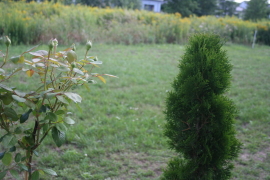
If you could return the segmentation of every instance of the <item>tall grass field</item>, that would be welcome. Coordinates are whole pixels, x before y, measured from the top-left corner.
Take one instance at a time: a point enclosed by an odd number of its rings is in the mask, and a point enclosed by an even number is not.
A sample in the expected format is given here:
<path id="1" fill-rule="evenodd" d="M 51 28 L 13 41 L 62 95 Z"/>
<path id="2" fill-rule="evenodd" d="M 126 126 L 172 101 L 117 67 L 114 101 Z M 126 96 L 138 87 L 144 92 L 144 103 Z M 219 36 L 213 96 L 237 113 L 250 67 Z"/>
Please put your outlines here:
<path id="1" fill-rule="evenodd" d="M 8 35 L 14 44 L 36 44 L 42 42 L 46 42 L 53 37 L 58 39 L 61 44 L 70 44 L 74 42 L 85 43 L 88 39 L 97 42 L 116 44 L 152 44 L 157 43 L 162 44 L 166 43 L 183 44 L 187 42 L 187 38 L 190 34 L 200 32 L 210 32 L 217 33 L 231 42 L 245 44 L 252 44 L 254 35 L 257 29 L 257 42 L 261 44 L 266 44 L 270 45 L 270 20 L 264 20 L 257 22 L 244 21 L 235 17 L 219 17 L 209 16 L 197 17 L 193 16 L 186 18 L 182 18 L 180 13 L 172 14 L 156 13 L 145 11 L 121 9 L 114 9 L 108 8 L 104 9 L 79 5 L 75 5 L 67 6 L 62 4 L 49 2 L 37 3 L 33 1 L 29 3 L 22 1 L 17 2 L 5 0 L 0 2 L 0 36 Z"/>
<path id="2" fill-rule="evenodd" d="M 169 150 L 163 132 L 165 117 L 163 113 L 167 94 L 171 89 L 171 84 L 178 71 L 177 67 L 181 56 L 184 52 L 184 46 L 168 44 L 158 45 L 109 45 L 99 43 L 94 45 L 89 54 L 96 55 L 104 63 L 97 71 L 118 76 L 120 78 L 106 78 L 107 84 L 103 83 L 97 79 L 98 83 L 91 86 L 91 90 L 83 89 L 73 89 L 84 97 L 81 106 L 81 111 L 75 107 L 71 110 L 76 121 L 75 125 L 71 127 L 65 144 L 58 149 L 49 136 L 46 140 L 45 145 L 36 150 L 41 154 L 34 164 L 41 168 L 45 167 L 53 169 L 58 173 L 58 177 L 42 177 L 42 179 L 73 180 L 89 179 L 94 180 L 154 180 L 159 178 L 169 159 L 174 156 L 174 152 Z M 233 180 L 269 180 L 270 158 L 270 82 L 270 47 L 257 45 L 253 50 L 250 46 L 238 45 L 229 43 L 224 46 L 234 67 L 232 73 L 233 78 L 230 90 L 227 94 L 235 102 L 238 112 L 236 123 L 237 136 L 243 144 L 243 148 L 239 157 L 234 163 Z M 35 81 L 22 74 L 15 83 L 18 88 L 22 90 L 31 85 L 36 86 Z M 10 50 L 11 56 L 26 50 L 30 47 L 22 46 L 13 46 Z M 5 46 L 0 46 L 0 50 L 4 50 Z M 58 50 L 66 48 L 59 46 Z M 48 46 L 41 46 L 45 50 Z M 76 49 L 84 49 L 82 46 Z M 76 54 L 83 54 L 82 51 Z"/>

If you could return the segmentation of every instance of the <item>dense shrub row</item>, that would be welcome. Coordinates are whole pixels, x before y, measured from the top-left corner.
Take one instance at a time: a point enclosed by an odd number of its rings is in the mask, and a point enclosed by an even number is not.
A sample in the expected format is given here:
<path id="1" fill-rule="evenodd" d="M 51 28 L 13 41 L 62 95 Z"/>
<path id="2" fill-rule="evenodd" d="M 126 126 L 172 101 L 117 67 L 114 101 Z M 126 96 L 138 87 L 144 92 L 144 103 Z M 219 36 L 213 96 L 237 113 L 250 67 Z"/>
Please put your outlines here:
<path id="1" fill-rule="evenodd" d="M 8 35 L 14 44 L 31 44 L 46 41 L 51 37 L 57 38 L 61 44 L 68 44 L 72 42 L 84 42 L 88 39 L 105 43 L 121 43 L 126 44 L 149 43 L 179 43 L 186 42 L 189 35 L 195 32 L 213 32 L 221 35 L 230 41 L 238 43 L 251 43 L 256 29 L 258 29 L 258 42 L 269 44 L 269 41 L 265 41 L 265 37 L 270 37 L 270 21 L 264 21 L 256 23 L 242 20 L 235 17 L 228 17 L 218 18 L 211 16 L 182 18 L 180 14 L 161 14 L 143 11 L 134 10 L 112 9 L 102 9 L 78 5 L 67 6 L 57 3 L 51 3 L 47 2 L 41 3 L 9 2 L 0 2 L 1 13 L 0 11 L 0 36 Z"/>

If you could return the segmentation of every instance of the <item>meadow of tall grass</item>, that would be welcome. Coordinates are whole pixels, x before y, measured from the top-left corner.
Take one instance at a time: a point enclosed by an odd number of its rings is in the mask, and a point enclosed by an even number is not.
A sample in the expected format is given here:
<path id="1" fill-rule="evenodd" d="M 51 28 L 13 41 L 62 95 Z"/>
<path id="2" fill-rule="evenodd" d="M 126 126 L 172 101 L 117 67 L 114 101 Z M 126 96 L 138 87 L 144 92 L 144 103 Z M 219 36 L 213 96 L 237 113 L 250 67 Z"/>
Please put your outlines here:
<path id="1" fill-rule="evenodd" d="M 219 34 L 231 42 L 247 44 L 252 42 L 255 30 L 259 31 L 257 39 L 259 43 L 265 43 L 269 42 L 270 36 L 270 21 L 253 22 L 241 20 L 235 17 L 222 17 L 218 18 L 213 16 L 208 16 L 198 17 L 192 16 L 188 18 L 182 18 L 179 13 L 173 14 L 154 13 L 145 11 L 107 8 L 103 9 L 99 8 L 80 5 L 73 5 L 67 6 L 62 4 L 46 2 L 40 3 L 33 2 L 27 3 L 23 1 L 16 2 L 8 1 L 2 1 L 0 4 L 0 36 L 7 35 L 11 38 L 13 44 L 33 44 L 42 42 L 46 42 L 51 38 L 57 38 L 60 44 L 69 44 L 75 42 L 85 43 L 89 38 L 93 41 L 104 43 L 124 44 L 161 43 L 186 43 L 190 34 L 198 32 L 213 32 Z"/>

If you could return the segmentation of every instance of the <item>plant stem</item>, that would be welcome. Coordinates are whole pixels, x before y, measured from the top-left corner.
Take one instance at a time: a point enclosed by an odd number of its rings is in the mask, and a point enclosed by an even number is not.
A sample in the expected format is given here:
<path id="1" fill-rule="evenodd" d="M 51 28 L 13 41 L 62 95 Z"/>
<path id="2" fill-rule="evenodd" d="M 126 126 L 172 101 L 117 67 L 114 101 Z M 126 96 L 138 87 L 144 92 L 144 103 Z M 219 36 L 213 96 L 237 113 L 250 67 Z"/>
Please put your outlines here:
<path id="1" fill-rule="evenodd" d="M 87 56 L 89 50 L 87 50 L 85 54 L 84 60 L 86 60 L 86 56 Z"/>
<path id="2" fill-rule="evenodd" d="M 49 128 L 43 136 L 39 142 L 40 145 L 42 142 L 48 134 L 49 132 L 54 126 L 53 126 Z"/>
<path id="3" fill-rule="evenodd" d="M 0 68 L 1 68 L 6 64 L 7 56 L 8 58 L 9 49 L 7 46 L 6 55 L 4 59 L 4 61 Z"/>
<path id="4" fill-rule="evenodd" d="M 51 54 L 51 50 L 49 50 L 48 54 L 48 58 L 46 63 L 45 64 L 46 68 L 45 66 L 45 71 L 44 84 L 44 91 L 48 90 L 47 89 L 47 85 L 46 81 L 48 69 L 49 67 L 48 68 L 50 55 Z"/>
<path id="5" fill-rule="evenodd" d="M 26 151 L 27 162 L 26 160 L 26 166 L 28 167 L 28 171 L 26 172 L 25 173 L 25 178 L 23 179 L 27 180 L 31 180 L 32 176 L 32 167 L 31 163 L 32 163 L 33 150 L 31 148 L 29 152 L 29 150 Z"/>

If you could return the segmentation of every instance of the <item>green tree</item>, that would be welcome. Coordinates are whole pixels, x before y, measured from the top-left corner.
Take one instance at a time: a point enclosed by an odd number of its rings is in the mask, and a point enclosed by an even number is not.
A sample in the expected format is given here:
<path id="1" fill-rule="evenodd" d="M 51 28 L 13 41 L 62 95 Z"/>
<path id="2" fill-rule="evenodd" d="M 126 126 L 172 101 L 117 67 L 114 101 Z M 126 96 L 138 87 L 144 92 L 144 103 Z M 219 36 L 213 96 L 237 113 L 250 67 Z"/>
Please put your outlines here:
<path id="1" fill-rule="evenodd" d="M 216 0 L 197 0 L 198 5 L 198 9 L 195 12 L 195 14 L 199 16 L 208 15 L 214 15 L 215 13 L 215 9 L 216 11 L 217 4 Z"/>
<path id="2" fill-rule="evenodd" d="M 245 12 L 244 19 L 247 20 L 257 21 L 264 18 L 267 18 L 268 8 L 268 4 L 267 0 L 251 0 L 248 2 L 248 6 Z"/>
<path id="3" fill-rule="evenodd" d="M 231 0 L 218 0 L 218 5 L 216 13 L 216 15 L 221 16 L 233 16 L 235 14 L 235 10 L 238 4 L 238 3 L 235 2 Z"/>
<path id="4" fill-rule="evenodd" d="M 113 7 L 118 7 L 132 9 L 140 9 L 141 5 L 141 1 L 139 0 L 78 0 L 78 3 L 80 3 L 91 6 L 100 7 L 104 7 L 108 6 Z"/>
<path id="5" fill-rule="evenodd" d="M 180 72 L 172 84 L 173 90 L 168 94 L 165 113 L 166 117 L 165 135 L 169 138 L 169 147 L 180 154 L 168 163 L 168 166 L 163 175 L 163 179 L 180 180 L 224 180 L 230 178 L 233 165 L 231 161 L 236 158 L 240 150 L 241 143 L 235 137 L 235 132 L 233 124 L 236 111 L 233 102 L 223 94 L 228 90 L 231 77 L 230 72 L 232 68 L 225 51 L 221 50 L 223 42 L 218 35 L 208 34 L 196 34 L 190 38 L 186 51 L 179 66 Z"/>
<path id="6" fill-rule="evenodd" d="M 122 7 L 122 8 L 135 9 L 140 9 L 141 7 L 141 0 L 111 0 L 111 6 Z"/>
<path id="7" fill-rule="evenodd" d="M 176 13 L 176 12 L 180 13 L 183 17 L 187 17 L 193 14 L 194 14 L 195 11 L 198 10 L 198 5 L 197 1 L 193 0 L 166 0 L 166 3 L 163 4 L 163 8 L 165 12 L 172 13 Z"/>
<path id="8" fill-rule="evenodd" d="M 80 3 L 86 5 L 96 7 L 105 7 L 107 3 L 108 0 L 105 1 L 101 0 L 77 0 L 76 3 Z"/>

